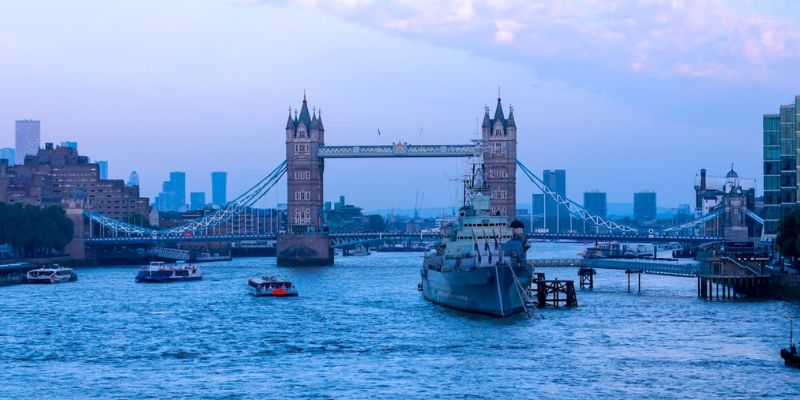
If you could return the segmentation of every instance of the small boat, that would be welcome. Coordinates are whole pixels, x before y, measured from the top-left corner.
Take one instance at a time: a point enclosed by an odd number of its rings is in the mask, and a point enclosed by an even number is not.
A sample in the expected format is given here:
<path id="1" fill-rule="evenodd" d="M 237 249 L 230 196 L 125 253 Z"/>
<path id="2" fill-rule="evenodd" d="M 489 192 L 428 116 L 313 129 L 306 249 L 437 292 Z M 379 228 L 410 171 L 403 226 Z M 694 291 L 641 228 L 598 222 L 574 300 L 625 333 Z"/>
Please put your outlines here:
<path id="1" fill-rule="evenodd" d="M 54 264 L 49 266 L 32 270 L 27 272 L 25 282 L 33 284 L 50 284 L 70 282 L 76 281 L 78 278 L 77 274 L 70 268 L 62 267 L 56 264 Z"/>
<path id="2" fill-rule="evenodd" d="M 202 274 L 200 270 L 197 266 L 189 264 L 166 264 L 163 262 L 151 262 L 150 264 L 142 267 L 136 277 L 136 283 L 160 283 L 186 281 L 194 281 L 202 279 Z"/>
<path id="3" fill-rule="evenodd" d="M 790 326 L 789 345 L 788 349 L 785 348 L 780 350 L 780 357 L 784 360 L 786 366 L 791 366 L 800 368 L 800 354 L 798 354 L 796 345 L 793 339 L 793 317 L 786 317 L 789 321 Z"/>
<path id="4" fill-rule="evenodd" d="M 298 296 L 298 292 L 295 286 L 290 282 L 284 279 L 271 275 L 267 275 L 260 278 L 253 277 L 248 280 L 248 290 L 253 296 L 288 297 Z"/>
<path id="5" fill-rule="evenodd" d="M 785 365 L 790 366 L 796 367 L 800 368 L 800 354 L 797 353 L 796 345 L 792 344 L 789 349 L 781 349 L 780 354 L 783 359 L 784 359 Z"/>

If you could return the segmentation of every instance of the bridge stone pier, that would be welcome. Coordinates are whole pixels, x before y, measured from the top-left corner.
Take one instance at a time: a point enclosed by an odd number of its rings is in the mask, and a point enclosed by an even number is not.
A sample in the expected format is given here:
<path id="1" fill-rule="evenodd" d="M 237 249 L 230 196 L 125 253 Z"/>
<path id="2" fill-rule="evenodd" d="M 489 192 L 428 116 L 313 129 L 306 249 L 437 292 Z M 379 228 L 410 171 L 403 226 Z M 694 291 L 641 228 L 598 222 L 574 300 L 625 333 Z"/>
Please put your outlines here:
<path id="1" fill-rule="evenodd" d="M 390 158 L 441 157 L 471 157 L 482 155 L 485 180 L 492 191 L 491 205 L 494 212 L 506 216 L 511 220 L 515 219 L 516 196 L 516 152 L 517 138 L 513 109 L 510 108 L 506 119 L 499 96 L 494 115 L 490 116 L 490 108 L 486 107 L 482 127 L 482 140 L 477 143 L 462 145 L 413 145 L 403 142 L 380 146 L 325 146 L 321 115 L 316 109 L 309 112 L 305 94 L 300 111 L 290 112 L 286 126 L 286 162 L 288 219 L 286 232 L 279 235 L 277 241 L 277 262 L 279 266 L 333 265 L 333 253 L 329 233 L 323 223 L 323 186 L 324 162 L 326 158 Z"/>

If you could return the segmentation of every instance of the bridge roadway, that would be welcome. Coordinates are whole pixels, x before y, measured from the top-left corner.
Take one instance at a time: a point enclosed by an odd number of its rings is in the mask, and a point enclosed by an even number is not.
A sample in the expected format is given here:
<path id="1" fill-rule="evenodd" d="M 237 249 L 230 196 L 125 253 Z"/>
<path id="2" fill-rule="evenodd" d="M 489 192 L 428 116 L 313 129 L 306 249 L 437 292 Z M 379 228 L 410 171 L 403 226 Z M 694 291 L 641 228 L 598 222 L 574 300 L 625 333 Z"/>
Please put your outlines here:
<path id="1" fill-rule="evenodd" d="M 183 242 L 231 242 L 251 240 L 277 240 L 277 235 L 269 233 L 264 234 L 220 235 L 190 235 L 186 234 L 178 235 L 128 236 L 104 237 L 94 237 L 86 239 L 86 245 L 93 246 L 139 244 L 151 244 L 168 242 L 172 243 Z M 637 243 L 665 243 L 676 242 L 696 245 L 724 240 L 720 237 L 702 236 L 672 236 L 621 234 L 576 234 L 554 233 L 529 233 L 528 238 L 532 240 L 551 241 L 560 240 L 581 242 L 604 241 L 630 242 Z M 333 247 L 340 247 L 358 244 L 378 242 L 389 239 L 408 239 L 435 240 L 441 236 L 436 233 L 371 232 L 373 233 L 330 233 L 331 242 Z"/>

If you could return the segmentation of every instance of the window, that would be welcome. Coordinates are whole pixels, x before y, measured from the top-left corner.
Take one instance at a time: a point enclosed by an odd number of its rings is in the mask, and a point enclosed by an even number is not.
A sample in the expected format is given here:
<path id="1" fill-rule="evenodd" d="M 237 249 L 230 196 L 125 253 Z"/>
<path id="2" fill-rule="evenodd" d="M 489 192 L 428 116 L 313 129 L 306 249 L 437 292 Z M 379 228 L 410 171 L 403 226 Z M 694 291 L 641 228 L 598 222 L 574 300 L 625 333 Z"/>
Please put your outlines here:
<path id="1" fill-rule="evenodd" d="M 294 179 L 299 180 L 310 180 L 311 176 L 311 172 L 309 171 L 295 171 L 294 175 Z"/>

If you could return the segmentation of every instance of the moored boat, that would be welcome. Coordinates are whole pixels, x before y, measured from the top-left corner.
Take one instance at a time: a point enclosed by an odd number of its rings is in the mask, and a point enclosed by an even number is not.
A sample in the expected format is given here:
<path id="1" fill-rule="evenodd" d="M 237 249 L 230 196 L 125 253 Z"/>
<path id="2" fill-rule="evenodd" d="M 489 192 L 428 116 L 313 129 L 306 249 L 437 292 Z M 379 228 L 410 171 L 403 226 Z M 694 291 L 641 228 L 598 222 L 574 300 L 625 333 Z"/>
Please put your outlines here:
<path id="1" fill-rule="evenodd" d="M 37 284 L 50 284 L 72 282 L 77 280 L 78 276 L 71 268 L 63 267 L 54 263 L 53 265 L 28 271 L 25 279 L 26 283 Z"/>
<path id="2" fill-rule="evenodd" d="M 197 266 L 189 264 L 166 264 L 163 262 L 151 262 L 150 264 L 142 267 L 137 274 L 136 279 L 136 283 L 161 283 L 187 281 L 194 281 L 202 279 L 202 274 L 200 270 Z"/>
<path id="3" fill-rule="evenodd" d="M 526 252 L 529 248 L 524 232 L 524 225 L 519 221 L 508 222 L 508 218 L 491 213 L 490 200 L 491 191 L 483 182 L 482 172 L 478 170 L 471 182 L 466 182 L 469 196 L 460 210 L 458 220 L 445 227 L 441 241 L 429 252 L 425 254 L 419 288 L 425 298 L 432 302 L 464 311 L 502 317 L 510 316 L 526 309 L 527 291 L 531 281 L 532 271 L 526 261 Z"/>
<path id="4" fill-rule="evenodd" d="M 794 327 L 793 317 L 787 317 L 790 325 L 789 342 L 789 349 L 785 348 L 780 350 L 780 356 L 785 361 L 785 365 L 800 368 L 800 354 L 798 354 L 796 345 L 793 338 L 793 325 Z"/>
<path id="5" fill-rule="evenodd" d="M 260 297 L 264 296 L 275 297 L 291 297 L 298 296 L 298 292 L 295 286 L 291 282 L 279 277 L 271 275 L 267 275 L 260 278 L 255 277 L 248 279 L 248 291 L 254 296 Z"/>

